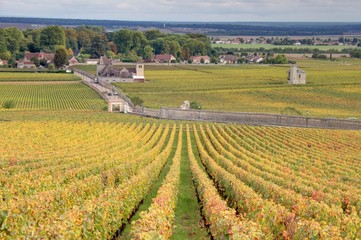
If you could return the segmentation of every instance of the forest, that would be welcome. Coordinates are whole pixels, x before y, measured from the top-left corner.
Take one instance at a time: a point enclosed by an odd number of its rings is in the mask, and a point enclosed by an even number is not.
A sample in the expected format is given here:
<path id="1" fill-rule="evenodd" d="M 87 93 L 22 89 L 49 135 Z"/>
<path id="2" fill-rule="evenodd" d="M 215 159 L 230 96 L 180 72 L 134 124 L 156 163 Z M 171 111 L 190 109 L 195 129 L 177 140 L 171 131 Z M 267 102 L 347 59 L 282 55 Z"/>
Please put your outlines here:
<path id="1" fill-rule="evenodd" d="M 69 56 L 77 56 L 80 61 L 89 58 L 98 58 L 103 55 L 113 58 L 117 58 L 123 61 L 135 61 L 139 58 L 150 59 L 156 54 L 171 54 L 179 60 L 187 60 L 194 55 L 212 55 L 211 43 L 208 37 L 202 34 L 195 34 L 191 33 L 182 35 L 174 34 L 166 34 L 154 29 L 143 32 L 128 29 L 124 29 L 114 32 L 107 32 L 104 27 L 92 26 L 81 26 L 74 28 L 68 28 L 60 26 L 49 26 L 39 29 L 27 29 L 23 31 L 13 27 L 0 29 L 0 59 L 5 60 L 9 60 L 10 65 L 16 61 L 23 58 L 25 52 L 37 52 L 41 51 L 46 52 L 54 52 L 60 48 L 66 48 Z"/>

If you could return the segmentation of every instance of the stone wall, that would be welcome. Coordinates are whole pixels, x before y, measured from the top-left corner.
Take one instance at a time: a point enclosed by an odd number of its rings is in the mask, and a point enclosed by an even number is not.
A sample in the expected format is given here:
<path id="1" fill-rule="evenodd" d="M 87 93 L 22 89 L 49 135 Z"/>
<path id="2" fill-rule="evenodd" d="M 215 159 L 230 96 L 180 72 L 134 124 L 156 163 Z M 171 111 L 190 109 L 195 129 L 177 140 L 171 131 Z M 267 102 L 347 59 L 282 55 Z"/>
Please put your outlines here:
<path id="1" fill-rule="evenodd" d="M 186 120 L 205 121 L 214 122 L 237 123 L 256 125 L 284 126 L 295 127 L 320 128 L 338 129 L 361 130 L 361 121 L 355 120 L 336 119 L 318 118 L 295 116 L 280 115 L 272 114 L 250 113 L 226 112 L 194 110 L 186 110 L 167 108 L 162 108 L 159 110 L 148 109 L 144 108 L 144 109 L 139 108 L 134 113 L 139 115 L 153 117 L 162 119 L 181 120 Z"/>

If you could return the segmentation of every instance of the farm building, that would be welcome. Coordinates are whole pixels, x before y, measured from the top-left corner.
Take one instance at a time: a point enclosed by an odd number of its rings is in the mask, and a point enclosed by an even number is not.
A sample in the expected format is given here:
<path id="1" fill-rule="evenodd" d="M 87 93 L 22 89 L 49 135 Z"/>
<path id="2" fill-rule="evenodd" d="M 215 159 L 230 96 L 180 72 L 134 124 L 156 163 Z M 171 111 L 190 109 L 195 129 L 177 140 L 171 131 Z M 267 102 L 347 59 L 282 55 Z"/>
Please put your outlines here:
<path id="1" fill-rule="evenodd" d="M 155 58 L 154 56 L 153 62 L 160 63 L 168 63 L 168 64 L 172 62 L 172 61 L 176 61 L 176 59 L 173 55 L 165 54 L 157 54 L 159 55 L 155 55 Z"/>
<path id="2" fill-rule="evenodd" d="M 191 63 L 198 64 L 202 63 L 202 59 L 203 59 L 203 63 L 205 64 L 209 64 L 210 63 L 210 59 L 209 56 L 193 56 L 189 59 L 193 62 Z"/>
<path id="3" fill-rule="evenodd" d="M 107 58 L 106 56 L 100 58 L 99 62 L 97 64 L 97 77 L 98 81 L 117 82 L 143 82 L 145 81 L 144 72 L 144 64 L 141 62 L 137 62 L 135 68 L 133 67 L 125 67 L 117 66 L 117 68 L 115 68 L 112 60 Z"/>
<path id="4" fill-rule="evenodd" d="M 4 60 L 0 59 L 0 66 L 7 66 L 8 65 L 8 61 L 6 60 Z"/>
<path id="5" fill-rule="evenodd" d="M 24 56 L 24 62 L 28 62 L 35 58 L 40 59 L 38 60 L 46 59 L 48 64 L 53 62 L 55 55 L 54 53 L 50 53 L 38 52 L 34 53 L 26 52 Z"/>
<path id="6" fill-rule="evenodd" d="M 85 64 L 89 65 L 93 65 L 98 64 L 98 62 L 101 60 L 99 59 L 86 59 L 85 62 Z"/>
<path id="7" fill-rule="evenodd" d="M 298 68 L 297 65 L 293 64 L 292 64 L 289 71 L 288 72 L 288 83 L 291 84 L 306 84 L 306 72 Z"/>
<path id="8" fill-rule="evenodd" d="M 246 61 L 249 63 L 259 63 L 263 61 L 265 59 L 263 58 L 264 57 L 251 55 L 246 57 Z"/>
<path id="9" fill-rule="evenodd" d="M 17 61 L 17 68 L 21 69 L 28 68 L 36 68 L 36 65 L 31 61 L 30 61 L 21 60 Z"/>
<path id="10" fill-rule="evenodd" d="M 70 58 L 69 61 L 69 66 L 77 65 L 79 63 L 75 57 L 74 56 Z"/>
<path id="11" fill-rule="evenodd" d="M 223 55 L 222 57 L 221 55 L 219 59 L 220 63 L 229 64 L 236 64 L 238 60 L 238 57 L 233 55 Z"/>

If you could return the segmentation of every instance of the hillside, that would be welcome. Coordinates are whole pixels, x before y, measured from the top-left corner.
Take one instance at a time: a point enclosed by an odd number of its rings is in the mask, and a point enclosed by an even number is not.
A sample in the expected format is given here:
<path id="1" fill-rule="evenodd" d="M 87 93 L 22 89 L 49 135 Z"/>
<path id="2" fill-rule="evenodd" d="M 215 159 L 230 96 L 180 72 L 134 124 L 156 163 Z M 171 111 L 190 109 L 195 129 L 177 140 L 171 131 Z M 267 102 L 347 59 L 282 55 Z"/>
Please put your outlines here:
<path id="1" fill-rule="evenodd" d="M 216 110 L 246 112 L 260 112 L 280 114 L 291 108 L 297 110 L 290 114 L 300 114 L 304 116 L 334 117 L 347 118 L 351 117 L 361 118 L 361 70 L 361 60 L 341 59 L 337 61 L 299 60 L 297 62 L 300 68 L 307 72 L 307 84 L 302 86 L 288 85 L 287 80 L 287 73 L 290 65 L 228 65 L 224 66 L 218 65 L 146 65 L 145 71 L 146 79 L 150 83 L 140 84 L 115 83 L 115 85 L 130 97 L 139 97 L 144 100 L 144 105 L 151 108 L 168 107 L 178 107 L 186 100 L 199 102 L 205 110 Z M 95 66 L 80 66 L 84 69 L 95 74 Z"/>

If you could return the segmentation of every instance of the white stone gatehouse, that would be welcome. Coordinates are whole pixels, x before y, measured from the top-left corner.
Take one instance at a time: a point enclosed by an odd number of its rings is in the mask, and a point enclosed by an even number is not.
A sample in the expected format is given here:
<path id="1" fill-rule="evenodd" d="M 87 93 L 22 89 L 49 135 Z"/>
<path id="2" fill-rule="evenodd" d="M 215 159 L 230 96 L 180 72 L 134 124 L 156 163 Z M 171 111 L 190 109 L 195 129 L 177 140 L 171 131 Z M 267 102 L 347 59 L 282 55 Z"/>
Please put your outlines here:
<path id="1" fill-rule="evenodd" d="M 111 99 L 113 100 L 108 100 L 108 112 L 121 112 L 128 113 L 129 111 L 129 107 L 128 103 L 123 100 L 117 99 L 115 100 Z"/>

